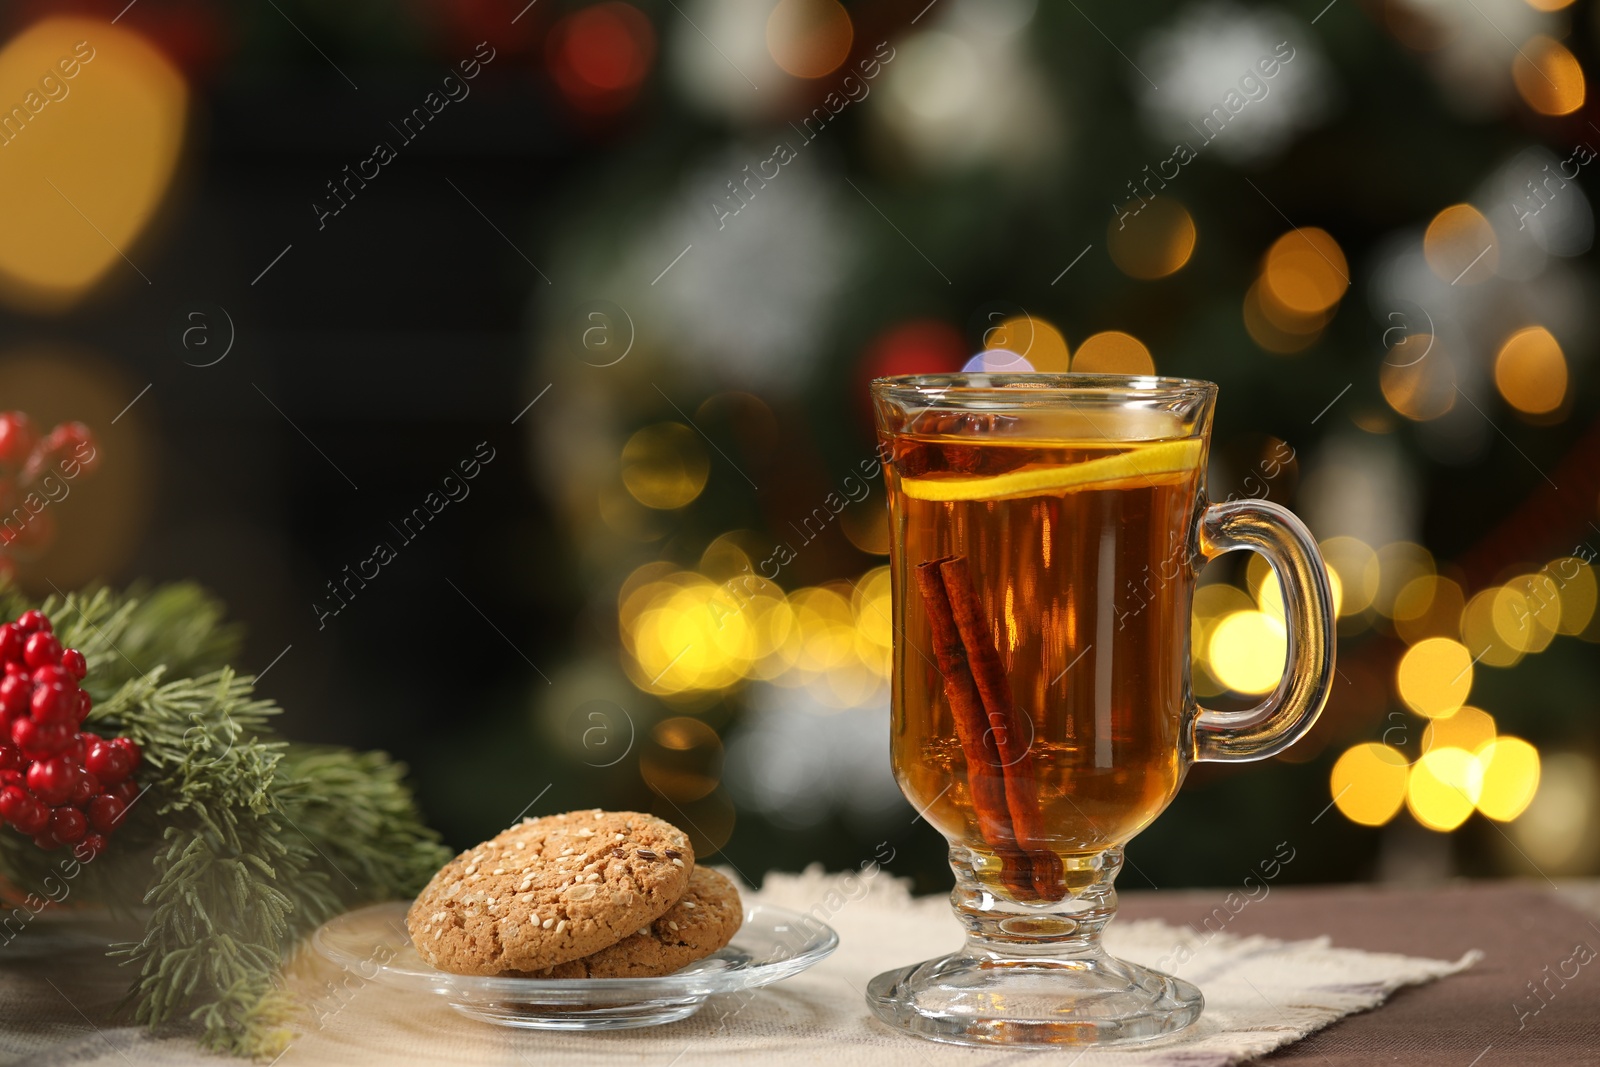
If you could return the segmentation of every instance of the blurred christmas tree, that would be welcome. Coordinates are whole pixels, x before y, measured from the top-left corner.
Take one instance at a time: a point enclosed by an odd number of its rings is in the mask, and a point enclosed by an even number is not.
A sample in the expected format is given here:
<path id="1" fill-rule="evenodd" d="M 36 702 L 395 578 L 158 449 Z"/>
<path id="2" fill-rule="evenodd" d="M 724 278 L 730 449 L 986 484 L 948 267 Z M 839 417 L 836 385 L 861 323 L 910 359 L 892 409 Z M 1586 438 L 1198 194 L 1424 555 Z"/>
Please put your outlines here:
<path id="1" fill-rule="evenodd" d="M 1321 539 L 1341 591 L 1341 678 L 1322 724 L 1276 769 L 1197 773 L 1175 807 L 1135 845 L 1133 885 L 1229 880 L 1281 838 L 1317 838 L 1294 878 L 1353 878 L 1412 859 L 1433 871 L 1600 870 L 1600 773 L 1595 760 L 1597 498 L 1600 469 L 1591 305 L 1593 214 L 1585 190 L 1600 131 L 1586 116 L 1592 17 L 1557 0 L 1376 0 L 1302 8 L 1205 0 L 1160 7 L 1045 5 L 1026 0 L 687 2 L 539 5 L 518 30 L 593 153 L 540 259 L 529 395 L 550 393 L 528 419 L 539 466 L 566 516 L 582 604 L 568 661 L 530 697 L 549 772 L 577 796 L 653 806 L 753 873 L 815 857 L 838 867 L 869 857 L 880 839 L 912 844 L 894 869 L 940 881 L 939 843 L 901 800 L 887 770 L 888 594 L 885 527 L 864 387 L 877 374 L 1017 366 L 1203 377 L 1221 384 L 1211 496 L 1265 496 L 1298 509 Z M 1196 603 L 1195 686 L 1207 701 L 1245 705 L 1275 684 L 1283 646 L 1272 581 L 1241 563 L 1212 566 Z M 1211 833 L 1233 810 L 1250 811 L 1248 833 Z"/>

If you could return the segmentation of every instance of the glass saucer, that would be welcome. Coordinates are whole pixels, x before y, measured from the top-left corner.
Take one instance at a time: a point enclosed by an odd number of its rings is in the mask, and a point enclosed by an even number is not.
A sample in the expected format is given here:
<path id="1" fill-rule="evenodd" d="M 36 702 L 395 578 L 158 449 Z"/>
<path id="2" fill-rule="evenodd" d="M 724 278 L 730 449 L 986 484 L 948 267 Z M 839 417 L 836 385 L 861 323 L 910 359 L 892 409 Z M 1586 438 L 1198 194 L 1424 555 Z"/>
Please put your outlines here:
<path id="1" fill-rule="evenodd" d="M 417 955 L 406 929 L 407 902 L 391 902 L 362 908 L 331 919 L 314 933 L 311 944 L 323 957 L 369 981 L 395 987 L 436 993 L 458 1012 L 500 1025 L 521 1028 L 568 1030 L 607 1030 L 637 1028 L 676 1021 L 694 1014 L 710 995 L 755 989 L 797 974 L 828 956 L 838 946 L 837 932 L 807 915 L 764 905 L 747 906 L 743 925 L 724 949 L 671 975 L 649 978 L 557 979 L 457 975 L 438 970 Z"/>

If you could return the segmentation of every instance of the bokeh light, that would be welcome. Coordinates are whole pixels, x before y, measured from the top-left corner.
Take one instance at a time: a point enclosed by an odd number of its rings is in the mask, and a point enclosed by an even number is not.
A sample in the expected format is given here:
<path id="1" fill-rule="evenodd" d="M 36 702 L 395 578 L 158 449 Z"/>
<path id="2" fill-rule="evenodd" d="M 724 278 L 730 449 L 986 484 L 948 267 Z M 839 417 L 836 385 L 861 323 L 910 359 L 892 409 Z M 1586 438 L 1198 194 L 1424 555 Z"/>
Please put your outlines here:
<path id="1" fill-rule="evenodd" d="M 1380 578 L 1378 592 L 1373 605 L 1381 615 L 1393 618 L 1397 599 L 1401 591 L 1418 578 L 1434 576 L 1435 572 L 1435 560 L 1427 548 L 1414 542 L 1398 541 L 1384 546 L 1377 551 Z"/>
<path id="2" fill-rule="evenodd" d="M 1505 668 L 1518 664 L 1525 654 L 1526 617 L 1528 609 L 1524 598 L 1513 590 L 1494 585 L 1479 592 L 1469 599 L 1461 617 L 1460 635 L 1467 648 L 1472 649 L 1475 660 L 1489 666 Z"/>
<path id="3" fill-rule="evenodd" d="M 1399 811 L 1406 798 L 1408 769 L 1404 756 L 1392 747 L 1377 742 L 1355 745 L 1340 756 L 1330 773 L 1330 792 L 1339 811 L 1352 821 L 1364 826 L 1382 826 Z"/>
<path id="4" fill-rule="evenodd" d="M 1408 582 L 1395 597 L 1392 616 L 1397 634 L 1410 645 L 1430 637 L 1453 637 L 1459 635 L 1460 620 L 1466 601 L 1460 585 L 1450 578 L 1437 576 L 1422 576 Z"/>
<path id="5" fill-rule="evenodd" d="M 697 800 L 712 792 L 720 782 L 723 746 L 718 734 L 704 721 L 686 716 L 677 716 L 660 721 L 654 726 L 641 750 L 639 768 L 642 779 L 652 791 L 675 802 Z"/>
<path id="6" fill-rule="evenodd" d="M 1287 637 L 1283 621 L 1262 611 L 1248 610 L 1235 612 L 1219 620 L 1211 632 L 1207 658 L 1211 672 L 1224 684 L 1236 692 L 1261 695 L 1276 687 L 1284 672 L 1287 656 Z"/>
<path id="7" fill-rule="evenodd" d="M 1407 781 L 1406 804 L 1415 819 L 1425 827 L 1442 832 L 1454 830 L 1472 814 L 1481 792 L 1483 773 L 1481 762 L 1473 754 L 1458 748 L 1440 748 L 1425 754 L 1411 767 Z"/>
<path id="8" fill-rule="evenodd" d="M 1497 388 L 1504 399 L 1519 412 L 1536 415 L 1549 413 L 1560 407 L 1565 397 L 1568 383 L 1568 368 L 1561 348 L 1553 336 L 1543 327 L 1535 326 L 1516 331 L 1501 347 L 1494 361 L 1494 377 Z"/>
<path id="9" fill-rule="evenodd" d="M 1428 638 L 1411 647 L 1403 656 L 1397 670 L 1397 687 L 1402 701 L 1413 711 L 1426 717 L 1446 716 L 1465 704 L 1471 689 L 1474 672 L 1473 659 L 1464 644 L 1447 638 Z"/>
<path id="10" fill-rule="evenodd" d="M 1247 291 L 1243 305 L 1243 318 L 1247 331 L 1255 342 L 1268 351 L 1278 354 L 1293 354 L 1302 351 L 1317 341 L 1330 318 L 1328 311 L 1301 316 L 1269 298 L 1264 298 L 1262 284 L 1258 279 Z"/>
<path id="11" fill-rule="evenodd" d="M 1147 347 L 1136 338 L 1125 332 L 1112 330 L 1094 334 L 1084 340 L 1072 358 L 1073 372 L 1132 375 L 1150 375 L 1155 373 L 1155 363 Z"/>
<path id="12" fill-rule="evenodd" d="M 770 54 L 780 68 L 797 77 L 811 79 L 824 77 L 837 69 L 848 56 L 854 33 L 849 15 L 836 0 L 780 0 L 769 16 L 767 24 L 767 43 Z"/>
<path id="13" fill-rule="evenodd" d="M 1368 545 L 1354 537 L 1340 536 L 1323 540 L 1319 545 L 1326 564 L 1337 577 L 1341 591 L 1337 607 L 1340 617 L 1360 614 L 1372 606 L 1379 592 L 1381 571 L 1378 554 Z"/>
<path id="14" fill-rule="evenodd" d="M 1464 705 L 1449 714 L 1431 719 L 1424 728 L 1421 743 L 1421 752 L 1426 753 L 1435 749 L 1451 747 L 1474 752 L 1497 737 L 1496 723 L 1490 714 L 1472 706 Z"/>
<path id="15" fill-rule="evenodd" d="M 1561 602 L 1559 619 L 1555 627 L 1560 634 L 1575 635 L 1584 633 L 1594 617 L 1597 601 L 1597 580 L 1592 566 L 1576 557 L 1565 557 L 1552 561 L 1545 571 L 1553 580 Z"/>
<path id="16" fill-rule="evenodd" d="M 966 373 L 1019 373 L 1031 371 L 1035 369 L 1028 360 L 1018 353 L 1004 348 L 988 348 L 974 355 L 963 364 L 962 371 Z"/>
<path id="17" fill-rule="evenodd" d="M 655 33 L 651 22 L 640 10 L 624 2 L 603 2 L 579 9 L 559 20 L 552 28 L 547 39 L 548 66 L 552 76 L 565 97 L 580 110 L 595 112 L 615 111 L 632 101 L 649 71 L 655 52 Z"/>
<path id="18" fill-rule="evenodd" d="M 1539 787 L 1524 813 L 1510 827 L 1511 837 L 1537 870 L 1557 873 L 1584 871 L 1600 858 L 1600 774 L 1593 757 L 1584 752 L 1562 751 L 1547 754 L 1541 759 Z"/>
<path id="19" fill-rule="evenodd" d="M 1116 266 L 1130 277 L 1143 280 L 1154 280 L 1174 274 L 1189 261 L 1195 248 L 1197 231 L 1190 213 L 1179 201 L 1159 194 L 1132 215 L 1112 219 L 1107 232 L 1108 251 Z"/>
<path id="20" fill-rule="evenodd" d="M 1517 819 L 1529 806 L 1538 790 L 1540 775 L 1540 760 L 1536 747 L 1519 738 L 1506 736 L 1490 741 L 1477 754 L 1481 767 L 1481 787 L 1476 806 L 1486 816 L 1497 821 L 1507 822 Z"/>
<path id="21" fill-rule="evenodd" d="M 1431 221 L 1425 232 L 1423 244 L 1425 258 L 1432 272 L 1441 280 L 1454 285 L 1472 285 L 1492 279 L 1499 261 L 1499 243 L 1493 227 L 1480 211 L 1468 204 L 1456 204 L 1443 209 Z"/>
<path id="22" fill-rule="evenodd" d="M 0 168 L 0 201 L 6 205 L 6 237 L 0 244 L 0 296 L 28 310 L 57 310 L 75 301 L 112 268 L 122 268 L 135 281 L 147 281 L 139 270 L 138 240 L 159 207 L 176 167 L 186 121 L 187 92 L 183 79 L 166 57 L 135 33 L 99 20 L 47 17 L 20 33 L 0 50 L 0 98 L 8 109 L 4 138 L 5 167 Z M 37 112 L 20 104 L 25 98 L 41 101 Z"/>
<path id="23" fill-rule="evenodd" d="M 1429 334 L 1411 334 L 1396 342 L 1391 348 L 1379 368 L 1379 384 L 1386 401 L 1396 412 L 1413 421 L 1427 421 L 1445 414 L 1454 407 L 1456 396 L 1456 378 L 1453 363 L 1443 351 L 1437 338 Z"/>
<path id="24" fill-rule="evenodd" d="M 1269 249 L 1265 256 L 1262 274 L 1264 297 L 1269 297 L 1294 313 L 1305 315 L 1325 312 L 1339 302 L 1350 284 L 1347 261 L 1338 243 L 1324 230 L 1314 227 L 1294 229 L 1280 237 Z"/>
<path id="25" fill-rule="evenodd" d="M 1562 44 L 1548 36 L 1538 35 L 1525 42 L 1512 62 L 1512 76 L 1518 92 L 1530 108 L 1542 114 L 1554 116 L 1570 114 L 1582 106 L 1586 92 L 1584 74 L 1575 56 Z"/>
<path id="26" fill-rule="evenodd" d="M 697 434 L 686 425 L 668 422 L 643 427 L 630 437 L 622 452 L 622 479 L 630 494 L 647 507 L 662 510 L 681 508 L 694 500 L 704 490 L 709 474 L 709 458 Z"/>
<path id="27" fill-rule="evenodd" d="M 1005 319 L 984 332 L 983 342 L 985 349 L 1004 349 L 1021 356 L 1034 370 L 1042 372 L 1066 372 L 1069 368 L 1069 349 L 1064 335 L 1051 323 L 1030 313 Z"/>

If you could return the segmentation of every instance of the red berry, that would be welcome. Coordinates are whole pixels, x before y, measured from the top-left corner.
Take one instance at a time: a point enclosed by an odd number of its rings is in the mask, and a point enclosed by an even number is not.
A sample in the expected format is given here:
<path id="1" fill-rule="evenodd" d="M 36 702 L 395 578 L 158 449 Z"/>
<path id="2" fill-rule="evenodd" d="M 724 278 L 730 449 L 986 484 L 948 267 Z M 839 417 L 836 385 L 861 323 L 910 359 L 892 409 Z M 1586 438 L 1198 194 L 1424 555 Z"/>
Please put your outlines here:
<path id="1" fill-rule="evenodd" d="M 23 613 L 16 621 L 14 625 L 25 634 L 31 634 L 38 631 L 50 632 L 52 628 L 50 621 L 43 613 L 37 610 L 30 610 Z"/>
<path id="2" fill-rule="evenodd" d="M 26 782 L 25 771 L 20 769 L 0 770 L 0 787 L 11 786 L 15 785 L 20 788 L 25 788 Z"/>
<path id="3" fill-rule="evenodd" d="M 87 670 L 86 658 L 82 652 L 76 649 L 68 648 L 62 652 L 60 663 L 61 669 L 65 671 L 75 679 L 80 680 L 86 676 Z"/>
<path id="4" fill-rule="evenodd" d="M 58 665 L 62 652 L 60 641 L 51 633 L 45 629 L 29 635 L 24 646 L 24 662 L 30 667 L 35 668 Z"/>
<path id="5" fill-rule="evenodd" d="M 24 755 L 53 755 L 70 751 L 74 743 L 75 735 L 73 725 L 63 720 L 50 720 L 45 722 L 34 722 L 34 729 L 32 735 L 32 747 L 24 746 Z M 34 720 L 18 719 L 17 723 Z M 17 724 L 13 724 L 14 731 Z"/>
<path id="6" fill-rule="evenodd" d="M 77 774 L 72 792 L 69 797 L 69 803 L 78 807 L 83 807 L 91 798 L 100 793 L 102 787 L 97 777 L 80 765 L 77 769 Z"/>
<path id="7" fill-rule="evenodd" d="M 59 685 L 76 689 L 76 680 L 58 665 L 50 664 L 33 669 L 28 676 L 35 685 Z"/>
<path id="8" fill-rule="evenodd" d="M 104 783 L 115 784 L 126 778 L 132 770 L 131 761 L 125 750 L 111 742 L 102 741 L 88 747 L 85 754 L 84 766 Z"/>
<path id="9" fill-rule="evenodd" d="M 11 464 L 20 464 L 26 460 L 35 446 L 37 435 L 28 416 L 21 412 L 13 411 L 0 414 L 0 462 Z"/>
<path id="10" fill-rule="evenodd" d="M 51 851 L 60 848 L 62 844 L 48 829 L 34 836 L 33 841 L 36 847 L 46 851 Z M 46 827 L 48 827 L 48 812 L 46 818 Z"/>
<path id="11" fill-rule="evenodd" d="M 56 721 L 64 721 L 75 713 L 77 705 L 76 697 L 61 685 L 37 686 L 32 693 L 30 704 L 33 718 L 41 724 Z"/>
<path id="12" fill-rule="evenodd" d="M 105 851 L 108 843 L 106 837 L 99 833 L 90 832 L 73 848 L 73 856 L 81 863 L 87 863 Z"/>
<path id="13" fill-rule="evenodd" d="M 34 684 L 26 677 L 19 675 L 8 675 L 0 680 L 0 717 L 12 719 L 28 714 Z"/>
<path id="14" fill-rule="evenodd" d="M 6 660 L 3 665 L 3 675 L 7 677 L 15 675 L 26 675 L 28 672 L 27 666 L 21 661 L 20 650 L 16 660 Z"/>
<path id="15" fill-rule="evenodd" d="M 71 794 L 76 782 L 77 774 L 75 766 L 68 759 L 59 756 L 36 760 L 27 771 L 27 782 L 30 792 L 41 801 L 53 807 L 62 804 Z"/>
<path id="16" fill-rule="evenodd" d="M 125 817 L 126 807 L 122 801 L 111 795 L 103 793 L 91 798 L 86 809 L 89 821 L 95 830 L 109 834 L 120 826 Z M 0 814 L 3 814 L 3 806 L 0 806 Z"/>
<path id="17" fill-rule="evenodd" d="M 0 660 L 13 661 L 21 661 L 25 640 L 25 634 L 16 624 L 8 622 L 0 626 Z"/>
<path id="18" fill-rule="evenodd" d="M 7 785 L 0 789 L 0 817 L 9 822 L 14 821 L 17 814 L 22 809 L 23 805 L 32 799 L 22 786 L 14 785 Z"/>
<path id="19" fill-rule="evenodd" d="M 88 693 L 80 689 L 74 693 L 74 716 L 77 723 L 81 724 L 87 717 L 92 707 L 92 699 Z"/>
<path id="20" fill-rule="evenodd" d="M 142 761 L 142 750 L 140 745 L 127 737 L 116 737 L 109 743 L 122 750 L 128 759 L 129 774 L 136 772 Z"/>
<path id="21" fill-rule="evenodd" d="M 23 833 L 31 836 L 40 833 L 48 824 L 51 810 L 32 796 L 26 796 L 22 801 L 16 804 L 13 814 L 8 817 L 8 821 L 17 829 Z"/>
<path id="22" fill-rule="evenodd" d="M 11 724 L 10 735 L 13 742 L 26 755 L 38 751 L 37 746 L 39 724 L 25 715 L 14 720 Z"/>
<path id="23" fill-rule="evenodd" d="M 63 806 L 55 808 L 50 817 L 50 832 L 61 842 L 70 844 L 81 839 L 89 828 L 84 813 L 73 807 Z"/>
<path id="24" fill-rule="evenodd" d="M 14 770 L 23 768 L 25 763 L 21 752 L 16 746 L 0 742 L 0 770 Z"/>
<path id="25" fill-rule="evenodd" d="M 125 780 L 105 788 L 106 793 L 121 802 L 125 808 L 131 808 L 140 794 L 140 790 L 134 782 Z"/>

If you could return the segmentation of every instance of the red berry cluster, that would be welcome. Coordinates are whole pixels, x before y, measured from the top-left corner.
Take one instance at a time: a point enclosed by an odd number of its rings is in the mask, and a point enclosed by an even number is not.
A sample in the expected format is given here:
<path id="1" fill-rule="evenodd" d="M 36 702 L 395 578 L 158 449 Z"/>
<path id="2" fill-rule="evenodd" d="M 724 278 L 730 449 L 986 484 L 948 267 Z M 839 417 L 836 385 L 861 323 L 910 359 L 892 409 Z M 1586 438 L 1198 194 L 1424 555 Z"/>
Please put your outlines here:
<path id="1" fill-rule="evenodd" d="M 36 552 L 47 546 L 54 536 L 55 514 L 45 506 L 60 492 L 60 485 L 53 487 L 45 480 L 53 475 L 58 482 L 68 481 L 97 467 L 99 458 L 91 430 L 81 422 L 62 423 L 42 436 L 25 413 L 18 411 L 0 412 L 0 512 L 8 521 L 0 526 L 0 573 L 13 574 L 16 566 L 10 554 Z"/>
<path id="2" fill-rule="evenodd" d="M 0 627 L 0 795 L 0 818 L 47 850 L 70 844 L 78 858 L 87 861 L 102 852 L 138 792 L 130 777 L 140 762 L 141 748 L 129 738 L 106 739 L 79 729 L 91 708 L 91 698 L 78 686 L 86 671 L 85 657 L 76 649 L 62 649 L 47 617 L 35 609 Z"/>

